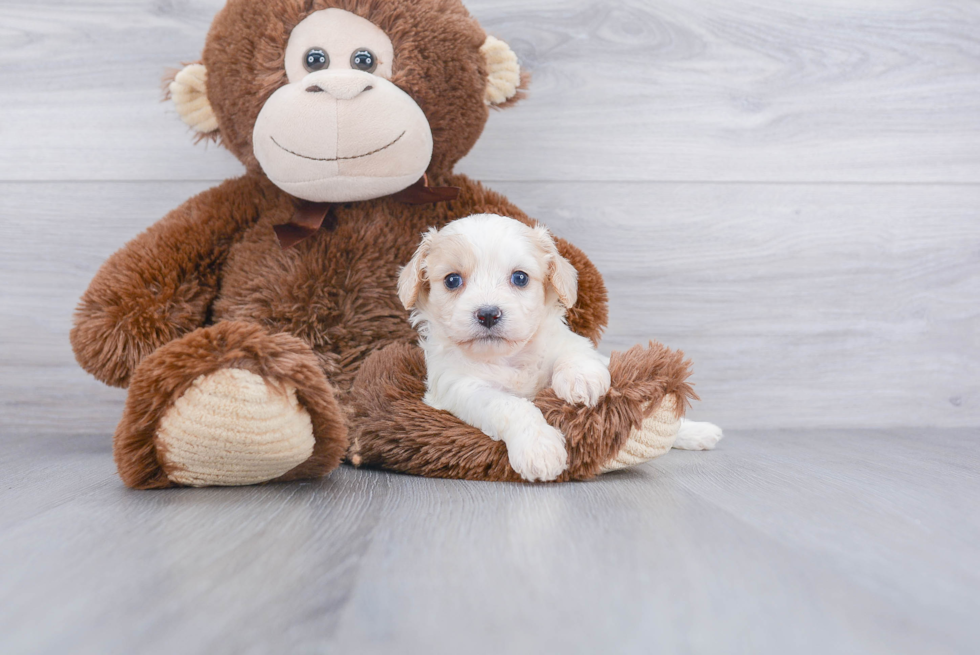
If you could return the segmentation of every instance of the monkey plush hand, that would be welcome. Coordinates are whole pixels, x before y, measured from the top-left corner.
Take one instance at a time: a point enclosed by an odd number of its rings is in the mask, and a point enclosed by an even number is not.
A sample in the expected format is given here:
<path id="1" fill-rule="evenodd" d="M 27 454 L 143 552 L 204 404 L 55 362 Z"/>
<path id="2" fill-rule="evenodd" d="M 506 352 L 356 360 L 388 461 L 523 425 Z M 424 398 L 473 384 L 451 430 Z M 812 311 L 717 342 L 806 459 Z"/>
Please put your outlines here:
<path id="1" fill-rule="evenodd" d="M 71 338 L 78 362 L 104 383 L 128 388 L 127 402 L 114 439 L 115 460 L 124 483 L 135 488 L 250 484 L 324 476 L 343 461 L 423 475 L 515 481 L 504 446 L 451 416 L 422 404 L 424 365 L 395 288 L 399 267 L 409 260 L 422 231 L 470 214 L 495 213 L 534 223 L 512 203 L 452 170 L 479 138 L 492 107 L 506 107 L 522 97 L 523 80 L 513 51 L 483 31 L 457 0 L 230 0 L 213 22 L 201 61 L 176 74 L 169 89 L 181 117 L 203 138 L 217 140 L 243 163 L 247 172 L 187 201 L 111 257 L 102 267 L 79 303 Z M 654 344 L 611 356 L 612 389 L 596 408 L 570 405 L 546 391 L 536 401 L 547 419 L 566 435 L 569 466 L 562 479 L 581 479 L 654 457 L 669 448 L 690 392 L 687 366 L 680 355 Z M 580 250 L 558 239 L 559 250 L 579 271 L 579 297 L 569 314 L 571 328 L 597 342 L 606 321 L 606 292 L 600 275 Z"/>

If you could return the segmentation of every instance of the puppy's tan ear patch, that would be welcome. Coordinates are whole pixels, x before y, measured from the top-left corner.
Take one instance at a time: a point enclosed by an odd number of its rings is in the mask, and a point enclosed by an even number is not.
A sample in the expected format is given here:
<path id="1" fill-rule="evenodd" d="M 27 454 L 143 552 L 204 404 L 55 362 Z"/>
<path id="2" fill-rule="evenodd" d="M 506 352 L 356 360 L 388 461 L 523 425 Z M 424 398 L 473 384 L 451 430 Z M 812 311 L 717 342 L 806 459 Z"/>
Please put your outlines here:
<path id="1" fill-rule="evenodd" d="M 412 259 L 400 272 L 398 280 L 398 293 L 399 299 L 405 308 L 409 310 L 413 309 L 416 305 L 423 286 L 427 281 L 426 260 L 431 249 L 431 244 L 437 230 L 432 227 L 423 237 L 421 242 Z"/>
<path id="2" fill-rule="evenodd" d="M 523 74 L 519 65 L 517 56 L 506 43 L 492 36 L 487 36 L 486 40 L 480 49 L 485 58 L 488 72 L 488 79 L 485 95 L 485 101 L 487 105 L 501 107 L 517 101 L 523 96 L 522 92 L 529 80 L 529 76 Z"/>
<path id="3" fill-rule="evenodd" d="M 550 280 L 552 285 L 555 289 L 560 300 L 567 309 L 571 309 L 575 304 L 577 300 L 578 279 L 578 272 L 570 262 L 556 252 L 555 259 L 551 262 L 550 273 Z"/>
<path id="4" fill-rule="evenodd" d="M 207 70 L 203 64 L 198 63 L 188 65 L 176 73 L 167 88 L 168 95 L 182 120 L 197 133 L 203 137 L 209 137 L 217 134 L 219 127 L 218 122 L 207 96 Z"/>
<path id="5" fill-rule="evenodd" d="M 577 300 L 578 282 L 578 273 L 574 266 L 559 253 L 555 242 L 549 230 L 541 225 L 534 229 L 535 239 L 544 251 L 547 268 L 547 281 L 554 289 L 560 301 L 565 308 L 570 309 L 574 306 Z"/>

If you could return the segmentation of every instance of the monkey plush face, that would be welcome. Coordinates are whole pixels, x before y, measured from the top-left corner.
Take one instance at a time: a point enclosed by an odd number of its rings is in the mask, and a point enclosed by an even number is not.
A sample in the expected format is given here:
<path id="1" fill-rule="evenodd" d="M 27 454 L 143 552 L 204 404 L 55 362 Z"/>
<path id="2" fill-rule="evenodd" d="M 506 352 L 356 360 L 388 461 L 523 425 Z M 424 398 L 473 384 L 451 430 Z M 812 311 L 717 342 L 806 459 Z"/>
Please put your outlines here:
<path id="1" fill-rule="evenodd" d="M 187 67 L 176 76 L 169 89 L 183 119 L 201 134 L 219 139 L 251 169 L 260 169 L 274 184 L 295 197 L 318 202 L 351 202 L 383 197 L 410 187 L 426 173 L 445 174 L 475 143 L 485 124 L 490 106 L 506 104 L 518 96 L 521 77 L 515 54 L 502 42 L 487 36 L 457 0 L 392 0 L 388 3 L 352 0 L 230 0 L 213 24 L 205 50 L 204 63 Z"/>
<path id="2" fill-rule="evenodd" d="M 429 123 L 417 102 L 390 81 L 394 51 L 389 37 L 373 23 L 341 9 L 326 9 L 310 15 L 292 31 L 285 52 L 285 69 L 289 83 L 275 91 L 260 111 L 253 133 L 254 155 L 271 181 L 292 195 L 311 201 L 360 201 L 392 194 L 408 187 L 421 178 L 430 163 L 433 145 Z"/>

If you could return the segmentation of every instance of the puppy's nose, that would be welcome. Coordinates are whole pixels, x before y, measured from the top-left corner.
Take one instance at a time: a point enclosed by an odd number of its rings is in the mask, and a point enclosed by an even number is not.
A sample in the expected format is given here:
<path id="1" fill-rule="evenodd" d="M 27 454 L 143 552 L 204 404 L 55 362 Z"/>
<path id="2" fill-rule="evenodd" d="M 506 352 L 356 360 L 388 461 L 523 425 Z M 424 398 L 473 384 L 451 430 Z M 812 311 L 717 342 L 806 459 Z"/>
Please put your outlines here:
<path id="1" fill-rule="evenodd" d="M 493 306 L 485 306 L 477 310 L 476 317 L 479 323 L 485 328 L 490 329 L 502 319 L 502 313 L 499 307 Z"/>

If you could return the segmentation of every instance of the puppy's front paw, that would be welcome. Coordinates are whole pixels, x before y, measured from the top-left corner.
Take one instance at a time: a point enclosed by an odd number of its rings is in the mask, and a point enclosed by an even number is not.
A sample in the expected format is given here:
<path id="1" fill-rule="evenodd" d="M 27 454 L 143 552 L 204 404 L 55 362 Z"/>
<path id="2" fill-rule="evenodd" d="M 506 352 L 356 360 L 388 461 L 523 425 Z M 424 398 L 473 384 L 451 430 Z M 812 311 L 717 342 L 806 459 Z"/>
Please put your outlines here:
<path id="1" fill-rule="evenodd" d="M 575 404 L 584 404 L 590 407 L 594 406 L 603 395 L 609 390 L 611 383 L 610 375 L 607 366 L 600 361 L 589 359 L 577 361 L 560 364 L 555 369 L 552 380 L 552 387 L 557 395 L 568 403 Z"/>
<path id="2" fill-rule="evenodd" d="M 567 466 L 567 455 L 564 436 L 559 431 L 547 424 L 533 426 L 517 438 L 507 440 L 507 448 L 509 460 L 512 467 L 526 481 L 552 481 L 564 472 Z"/>

